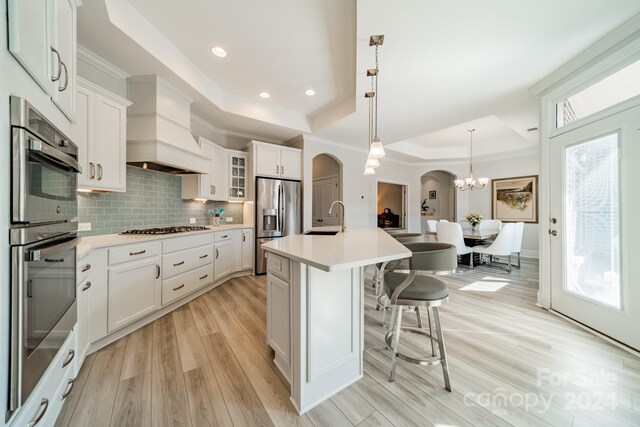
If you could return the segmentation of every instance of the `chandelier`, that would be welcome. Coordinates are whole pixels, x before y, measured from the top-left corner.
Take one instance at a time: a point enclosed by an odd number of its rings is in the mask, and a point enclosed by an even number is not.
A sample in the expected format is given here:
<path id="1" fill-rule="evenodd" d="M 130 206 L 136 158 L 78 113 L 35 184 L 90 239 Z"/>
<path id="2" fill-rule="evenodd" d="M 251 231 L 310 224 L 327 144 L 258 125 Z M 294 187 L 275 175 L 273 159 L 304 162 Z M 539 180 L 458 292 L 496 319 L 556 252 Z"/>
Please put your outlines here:
<path id="1" fill-rule="evenodd" d="M 378 76 L 379 72 L 378 53 L 378 47 L 382 45 L 384 41 L 384 35 L 374 35 L 370 37 L 369 46 L 375 46 L 375 68 L 367 70 L 367 76 L 371 78 L 371 90 L 365 93 L 365 97 L 369 102 L 369 127 L 368 150 L 368 156 L 365 165 L 364 175 L 375 175 L 375 168 L 380 167 L 379 159 L 383 158 L 386 154 L 378 135 Z"/>
<path id="2" fill-rule="evenodd" d="M 457 189 L 461 191 L 477 189 L 481 190 L 485 188 L 488 183 L 489 178 L 480 178 L 476 180 L 473 175 L 473 166 L 472 162 L 473 152 L 473 133 L 476 129 L 469 129 L 468 131 L 470 134 L 470 152 L 469 167 L 470 171 L 469 173 L 469 177 L 464 179 L 457 179 L 453 181 Z"/>

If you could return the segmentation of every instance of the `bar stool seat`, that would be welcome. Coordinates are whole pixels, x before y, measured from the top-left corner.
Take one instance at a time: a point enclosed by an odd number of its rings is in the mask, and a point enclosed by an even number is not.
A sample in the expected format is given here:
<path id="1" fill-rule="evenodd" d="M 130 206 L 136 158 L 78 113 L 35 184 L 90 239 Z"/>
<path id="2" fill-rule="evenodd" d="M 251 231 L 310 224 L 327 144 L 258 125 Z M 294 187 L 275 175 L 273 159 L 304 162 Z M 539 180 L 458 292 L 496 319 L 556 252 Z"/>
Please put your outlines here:
<path id="1" fill-rule="evenodd" d="M 448 297 L 449 293 L 447 285 L 439 279 L 429 276 L 416 275 L 411 285 L 401 291 L 398 296 L 398 300 L 410 300 L 429 301 L 443 299 Z M 407 276 L 405 273 L 387 273 L 384 277 L 384 290 L 387 295 L 392 295 L 396 288 L 403 283 Z"/>
<path id="2" fill-rule="evenodd" d="M 392 361 L 389 381 L 394 382 L 398 358 L 414 364 L 435 366 L 441 364 L 446 390 L 451 391 L 444 339 L 440 321 L 438 307 L 447 302 L 449 297 L 448 287 L 444 282 L 431 275 L 452 274 L 457 266 L 457 251 L 454 245 L 443 243 L 433 243 L 409 243 L 405 245 L 412 251 L 412 255 L 409 259 L 409 273 L 396 273 L 393 268 L 383 270 L 383 289 L 392 307 L 392 312 L 389 330 L 385 335 L 386 347 L 392 351 Z M 402 332 L 416 333 L 428 337 L 431 344 L 431 355 L 424 357 L 412 357 L 399 351 L 399 340 Z M 418 328 L 402 326 L 402 317 L 405 307 L 415 307 L 418 324 Z M 426 307 L 429 321 L 429 329 L 423 329 L 420 307 Z M 418 270 L 430 275 L 418 274 Z M 434 321 L 432 326 L 432 315 Z M 436 343 L 438 348 L 436 353 Z"/>

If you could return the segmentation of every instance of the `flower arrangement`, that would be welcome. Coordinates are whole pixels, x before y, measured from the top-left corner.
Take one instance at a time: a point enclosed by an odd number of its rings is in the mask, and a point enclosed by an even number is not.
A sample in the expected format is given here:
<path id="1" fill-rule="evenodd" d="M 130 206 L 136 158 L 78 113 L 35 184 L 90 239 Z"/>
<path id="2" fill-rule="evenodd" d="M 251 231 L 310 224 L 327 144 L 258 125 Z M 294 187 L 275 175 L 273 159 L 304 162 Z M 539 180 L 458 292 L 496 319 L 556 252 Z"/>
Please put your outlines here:
<path id="1" fill-rule="evenodd" d="M 481 222 L 483 218 L 482 214 L 475 212 L 474 212 L 467 214 L 465 217 L 466 221 L 470 223 L 471 227 L 474 228 L 478 226 Z"/>

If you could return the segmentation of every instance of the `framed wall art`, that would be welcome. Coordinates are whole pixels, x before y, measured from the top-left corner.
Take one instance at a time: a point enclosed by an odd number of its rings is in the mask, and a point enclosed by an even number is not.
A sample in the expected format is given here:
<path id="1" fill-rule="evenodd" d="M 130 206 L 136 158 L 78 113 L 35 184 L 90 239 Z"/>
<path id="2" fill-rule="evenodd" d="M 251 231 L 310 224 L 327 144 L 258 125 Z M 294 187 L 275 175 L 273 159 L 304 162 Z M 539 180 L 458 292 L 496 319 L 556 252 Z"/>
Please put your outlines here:
<path id="1" fill-rule="evenodd" d="M 538 223 L 538 175 L 495 179 L 492 180 L 492 218 L 500 220 L 504 222 L 515 222 Z"/>

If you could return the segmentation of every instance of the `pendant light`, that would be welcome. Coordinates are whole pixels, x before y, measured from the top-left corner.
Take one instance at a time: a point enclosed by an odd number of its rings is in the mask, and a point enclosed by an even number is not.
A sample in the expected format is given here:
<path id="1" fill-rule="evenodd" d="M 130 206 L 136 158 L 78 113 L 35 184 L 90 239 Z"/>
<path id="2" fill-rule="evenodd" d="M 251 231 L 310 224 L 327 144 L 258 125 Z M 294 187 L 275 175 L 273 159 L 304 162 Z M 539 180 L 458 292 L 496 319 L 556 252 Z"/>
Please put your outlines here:
<path id="1" fill-rule="evenodd" d="M 454 180 L 454 184 L 458 190 L 463 191 L 477 189 L 481 190 L 485 188 L 489 181 L 489 178 L 480 178 L 476 180 L 473 175 L 473 166 L 472 162 L 473 150 L 473 133 L 477 129 L 469 129 L 468 131 L 470 134 L 470 158 L 469 169 L 470 167 L 469 177 L 462 179 L 458 179 Z"/>
<path id="2" fill-rule="evenodd" d="M 371 70 L 368 70 L 368 76 L 370 71 L 375 71 L 371 74 L 372 80 L 375 80 L 375 102 L 373 118 L 373 130 L 374 132 L 373 139 L 370 146 L 369 157 L 379 159 L 383 158 L 386 154 L 383 146 L 378 135 L 378 101 L 379 97 L 378 80 L 379 71 L 378 48 L 384 43 L 384 35 L 375 35 L 370 37 L 369 46 L 375 46 L 375 69 Z"/>

